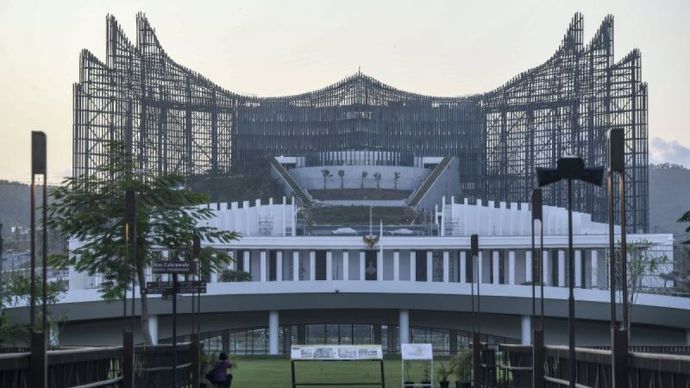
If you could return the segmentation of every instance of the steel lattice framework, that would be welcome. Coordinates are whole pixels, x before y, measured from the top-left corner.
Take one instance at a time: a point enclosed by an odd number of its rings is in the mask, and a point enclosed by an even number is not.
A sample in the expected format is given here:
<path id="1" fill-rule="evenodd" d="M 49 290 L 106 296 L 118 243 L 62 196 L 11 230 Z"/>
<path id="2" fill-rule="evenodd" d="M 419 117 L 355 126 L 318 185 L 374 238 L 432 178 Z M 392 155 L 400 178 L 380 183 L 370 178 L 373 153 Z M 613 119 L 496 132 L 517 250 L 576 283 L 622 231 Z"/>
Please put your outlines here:
<path id="1" fill-rule="evenodd" d="M 648 224 L 648 171 L 647 84 L 641 81 L 640 51 L 634 50 L 619 61 L 614 62 L 613 17 L 607 17 L 589 43 L 583 43 L 583 16 L 576 13 L 557 51 L 545 63 L 518 75 L 504 85 L 485 94 L 462 97 L 435 97 L 401 91 L 360 73 L 322 89 L 298 95 L 267 98 L 244 96 L 229 91 L 174 61 L 164 51 L 144 14 L 137 14 L 137 45 L 129 41 L 113 16 L 107 16 L 107 54 L 105 64 L 85 49 L 81 53 L 79 82 L 74 85 L 74 175 L 91 174 L 108 159 L 106 141 L 119 140 L 128 145 L 140 169 L 156 173 L 176 173 L 184 175 L 217 175 L 246 170 L 260 159 L 278 155 L 295 155 L 328 150 L 370 150 L 395 151 L 432 156 L 455 156 L 460 159 L 463 196 L 513 202 L 527 202 L 534 184 L 534 167 L 555 165 L 558 158 L 566 154 L 581 156 L 588 165 L 607 165 L 606 131 L 613 125 L 625 128 L 626 154 L 628 229 L 646 231 Z M 575 209 L 593 214 L 596 220 L 606 220 L 605 190 L 586 185 L 575 185 Z M 565 189 L 554 184 L 544 191 L 546 204 L 565 206 Z"/>

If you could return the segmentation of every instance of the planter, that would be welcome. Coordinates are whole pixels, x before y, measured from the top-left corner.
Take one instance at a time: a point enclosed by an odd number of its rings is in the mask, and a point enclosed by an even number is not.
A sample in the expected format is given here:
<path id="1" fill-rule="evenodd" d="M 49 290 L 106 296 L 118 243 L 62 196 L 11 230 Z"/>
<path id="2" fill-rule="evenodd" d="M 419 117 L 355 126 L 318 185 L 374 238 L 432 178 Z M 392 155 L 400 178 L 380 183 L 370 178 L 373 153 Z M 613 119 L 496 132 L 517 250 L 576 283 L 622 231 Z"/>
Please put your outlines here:
<path id="1" fill-rule="evenodd" d="M 449 388 L 450 384 L 449 381 L 441 381 L 439 382 L 440 388 Z"/>
<path id="2" fill-rule="evenodd" d="M 414 388 L 414 382 L 412 381 L 405 381 L 404 384 L 404 388 Z"/>
<path id="3" fill-rule="evenodd" d="M 432 388 L 432 386 L 431 381 L 427 380 L 423 380 L 421 383 L 421 388 Z"/>
<path id="4" fill-rule="evenodd" d="M 455 387 L 458 388 L 471 388 L 471 384 L 469 381 L 465 381 L 459 382 L 461 381 L 456 381 L 455 383 Z"/>

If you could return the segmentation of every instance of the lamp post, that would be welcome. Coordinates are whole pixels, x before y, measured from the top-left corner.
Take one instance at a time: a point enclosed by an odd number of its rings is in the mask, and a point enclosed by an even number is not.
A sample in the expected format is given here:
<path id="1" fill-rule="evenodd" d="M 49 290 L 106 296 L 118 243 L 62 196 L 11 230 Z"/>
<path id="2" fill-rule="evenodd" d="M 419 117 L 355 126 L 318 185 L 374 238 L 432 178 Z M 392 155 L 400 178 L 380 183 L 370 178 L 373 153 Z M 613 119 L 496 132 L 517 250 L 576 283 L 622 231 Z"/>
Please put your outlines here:
<path id="1" fill-rule="evenodd" d="M 539 188 L 565 179 L 567 184 L 568 236 L 568 255 L 569 259 L 568 268 L 568 286 L 569 290 L 568 307 L 569 354 L 569 388 L 575 388 L 576 384 L 576 369 L 577 365 L 575 347 L 575 313 L 574 290 L 574 259 L 572 215 L 573 208 L 572 189 L 572 184 L 573 180 L 578 180 L 599 186 L 601 186 L 604 171 L 603 167 L 593 167 L 589 168 L 585 167 L 584 162 L 582 158 L 571 156 L 567 156 L 560 158 L 557 162 L 557 168 L 536 168 L 537 181 Z"/>
<path id="2" fill-rule="evenodd" d="M 543 273 L 542 256 L 543 258 L 543 231 L 542 190 L 538 188 L 533 190 L 532 195 L 532 205 L 531 209 L 532 217 L 532 237 L 531 241 L 532 255 L 532 319 L 533 331 L 532 336 L 533 348 L 533 388 L 544 388 L 544 382 L 544 296 Z M 534 224 L 537 219 L 539 221 L 540 231 L 540 247 L 538 251 L 535 247 L 535 228 Z M 539 281 L 540 287 L 540 317 L 537 321 L 536 292 L 536 282 Z"/>
<path id="3" fill-rule="evenodd" d="M 135 303 L 135 293 L 134 272 L 136 256 L 136 193 L 131 190 L 125 190 L 125 241 L 126 257 L 130 276 L 132 276 L 132 307 L 131 314 L 128 325 L 127 308 L 127 287 L 128 283 L 125 279 L 125 286 L 123 292 L 123 303 L 124 307 L 123 318 L 123 387 L 128 388 L 134 387 L 134 335 L 133 337 L 135 313 L 134 307 Z"/>
<path id="4" fill-rule="evenodd" d="M 200 312 L 200 292 L 196 293 L 192 292 L 192 332 L 191 336 L 192 358 L 192 379 L 193 387 L 198 387 L 200 382 L 200 322 L 199 318 Z M 192 251 L 192 261 L 196 263 L 197 273 L 197 279 L 195 280 L 202 281 L 201 273 L 200 257 L 201 245 L 199 236 L 195 235 L 193 238 Z"/>
<path id="5" fill-rule="evenodd" d="M 471 244 L 471 248 L 473 279 L 471 283 L 472 326 L 473 330 L 472 340 L 473 350 L 473 372 L 474 377 L 473 384 L 473 388 L 480 388 L 481 384 L 480 380 L 481 370 L 480 362 L 481 360 L 481 347 L 480 334 L 481 330 L 480 311 L 480 287 L 481 279 L 479 278 L 478 263 L 478 234 L 472 234 L 470 240 Z M 476 279 L 477 285 L 476 310 L 475 307 L 474 283 Z"/>
<path id="6" fill-rule="evenodd" d="M 46 335 L 47 325 L 47 207 L 47 141 L 45 133 L 38 131 L 32 131 L 31 141 L 32 153 L 30 206 L 31 228 L 31 264 L 30 295 L 31 357 L 31 388 L 37 388 L 47 387 L 47 339 Z M 36 248 L 35 179 L 35 175 L 43 175 L 43 183 L 42 240 L 42 312 L 41 331 L 37 330 L 35 314 L 36 302 Z"/>
<path id="7" fill-rule="evenodd" d="M 612 371 L 612 387 L 617 388 L 628 388 L 628 342 L 629 334 L 627 282 L 627 263 L 625 198 L 624 133 L 623 128 L 614 128 L 609 131 L 609 163 L 607 192 L 608 198 L 609 241 L 610 261 L 610 305 L 611 310 L 610 323 L 611 327 Z M 619 192 L 621 236 L 621 277 L 622 299 L 622 325 L 617 325 L 616 308 L 616 275 L 614 213 L 614 199 L 613 180 L 614 172 L 619 174 Z"/>

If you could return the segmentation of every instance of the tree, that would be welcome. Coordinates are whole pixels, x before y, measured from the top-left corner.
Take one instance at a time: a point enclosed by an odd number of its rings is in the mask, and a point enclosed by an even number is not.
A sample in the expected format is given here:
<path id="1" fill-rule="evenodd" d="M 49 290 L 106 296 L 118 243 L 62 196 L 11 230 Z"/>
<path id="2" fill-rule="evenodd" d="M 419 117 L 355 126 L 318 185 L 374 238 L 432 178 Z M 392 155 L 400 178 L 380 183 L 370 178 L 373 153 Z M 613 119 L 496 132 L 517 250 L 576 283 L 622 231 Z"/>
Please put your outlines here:
<path id="1" fill-rule="evenodd" d="M 322 169 L 321 172 L 324 180 L 323 181 L 323 189 L 326 190 L 326 183 L 327 179 L 331 178 L 332 176 L 329 170 L 327 169 Z"/>
<path id="2" fill-rule="evenodd" d="M 338 171 L 338 176 L 340 177 L 341 183 L 341 189 L 345 188 L 344 187 L 344 179 L 345 171 L 341 169 L 341 170 Z"/>
<path id="3" fill-rule="evenodd" d="M 378 189 L 380 189 L 380 183 L 382 176 L 380 172 L 377 172 L 373 174 L 373 176 L 376 181 L 377 190 Z"/>
<path id="4" fill-rule="evenodd" d="M 394 172 L 394 189 L 397 190 L 397 182 L 400 178 L 400 172 Z"/>
<path id="5" fill-rule="evenodd" d="M 366 171 L 362 171 L 361 178 L 362 176 L 361 185 L 361 189 L 364 189 L 364 182 L 368 174 Z"/>
<path id="6" fill-rule="evenodd" d="M 623 283 L 622 274 L 621 244 L 619 240 L 615 254 L 616 266 L 616 282 L 618 289 L 622 289 L 623 284 L 627 283 L 628 295 L 628 314 L 631 319 L 633 309 L 639 295 L 642 290 L 655 287 L 655 285 L 645 284 L 644 280 L 646 276 L 656 276 L 663 280 L 663 277 L 659 272 L 664 265 L 668 264 L 668 258 L 667 256 L 654 251 L 655 244 L 647 240 L 643 240 L 626 244 L 627 258 L 627 282 Z M 618 302 L 622 304 L 622 292 L 618 294 Z M 629 318 L 627 322 L 632 322 Z M 630 332 L 629 326 L 627 331 Z"/>
<path id="7" fill-rule="evenodd" d="M 169 251 L 169 259 L 190 259 L 193 237 L 210 242 L 228 242 L 237 238 L 236 232 L 223 231 L 207 226 L 200 226 L 200 222 L 213 217 L 213 210 L 198 206 L 208 202 L 206 196 L 184 188 L 184 178 L 177 175 L 151 175 L 145 172 L 135 174 L 135 167 L 130 154 L 121 142 L 111 142 L 106 145 L 110 161 L 90 175 L 68 178 L 52 192 L 53 202 L 49 207 L 49 226 L 72 238 L 80 241 L 81 245 L 66 255 L 58 256 L 55 264 L 59 269 L 71 266 L 76 270 L 91 275 L 100 274 L 104 280 L 99 287 L 104 299 L 109 300 L 120 299 L 133 280 L 141 286 L 145 285 L 145 269 L 154 262 L 161 259 L 162 251 Z M 128 249 L 125 245 L 124 197 L 127 190 L 132 190 L 137 193 L 136 222 L 136 261 L 129 258 Z M 231 260 L 230 255 L 203 248 L 200 259 L 202 272 L 223 271 Z M 140 294 L 142 332 L 146 342 L 151 343 L 147 294 Z"/>
<path id="8" fill-rule="evenodd" d="M 29 342 L 28 338 L 30 327 L 26 325 L 17 325 L 10 321 L 6 313 L 5 307 L 9 305 L 16 305 L 20 303 L 30 304 L 31 279 L 27 269 L 23 269 L 15 272 L 7 272 L 0 274 L 0 344 L 5 345 L 14 345 L 18 342 Z M 51 281 L 47 282 L 46 302 L 48 306 L 56 304 L 60 297 L 67 289 L 66 281 L 59 278 L 55 281 Z M 37 274 L 35 283 L 36 307 L 36 324 L 39 325 L 42 321 L 42 277 Z M 47 322 L 50 328 L 54 328 L 64 317 L 54 317 L 48 308 Z"/>

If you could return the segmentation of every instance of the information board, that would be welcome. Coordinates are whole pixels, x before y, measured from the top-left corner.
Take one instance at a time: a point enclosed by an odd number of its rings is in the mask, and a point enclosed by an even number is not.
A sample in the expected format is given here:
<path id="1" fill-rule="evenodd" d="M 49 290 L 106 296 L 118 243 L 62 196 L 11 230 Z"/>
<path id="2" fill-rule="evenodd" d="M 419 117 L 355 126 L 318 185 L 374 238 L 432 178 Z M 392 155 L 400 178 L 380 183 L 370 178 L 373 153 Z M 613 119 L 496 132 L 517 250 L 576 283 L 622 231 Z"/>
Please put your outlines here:
<path id="1" fill-rule="evenodd" d="M 433 360 L 433 353 L 432 344 L 401 344 L 401 354 L 402 360 Z"/>
<path id="2" fill-rule="evenodd" d="M 196 262 L 184 261 L 171 260 L 169 261 L 162 261 L 154 262 L 152 266 L 152 274 L 188 274 L 197 272 L 197 267 Z"/>
<path id="3" fill-rule="evenodd" d="M 291 360 L 379 360 L 383 359 L 382 349 L 381 345 L 293 345 L 291 348 Z"/>

